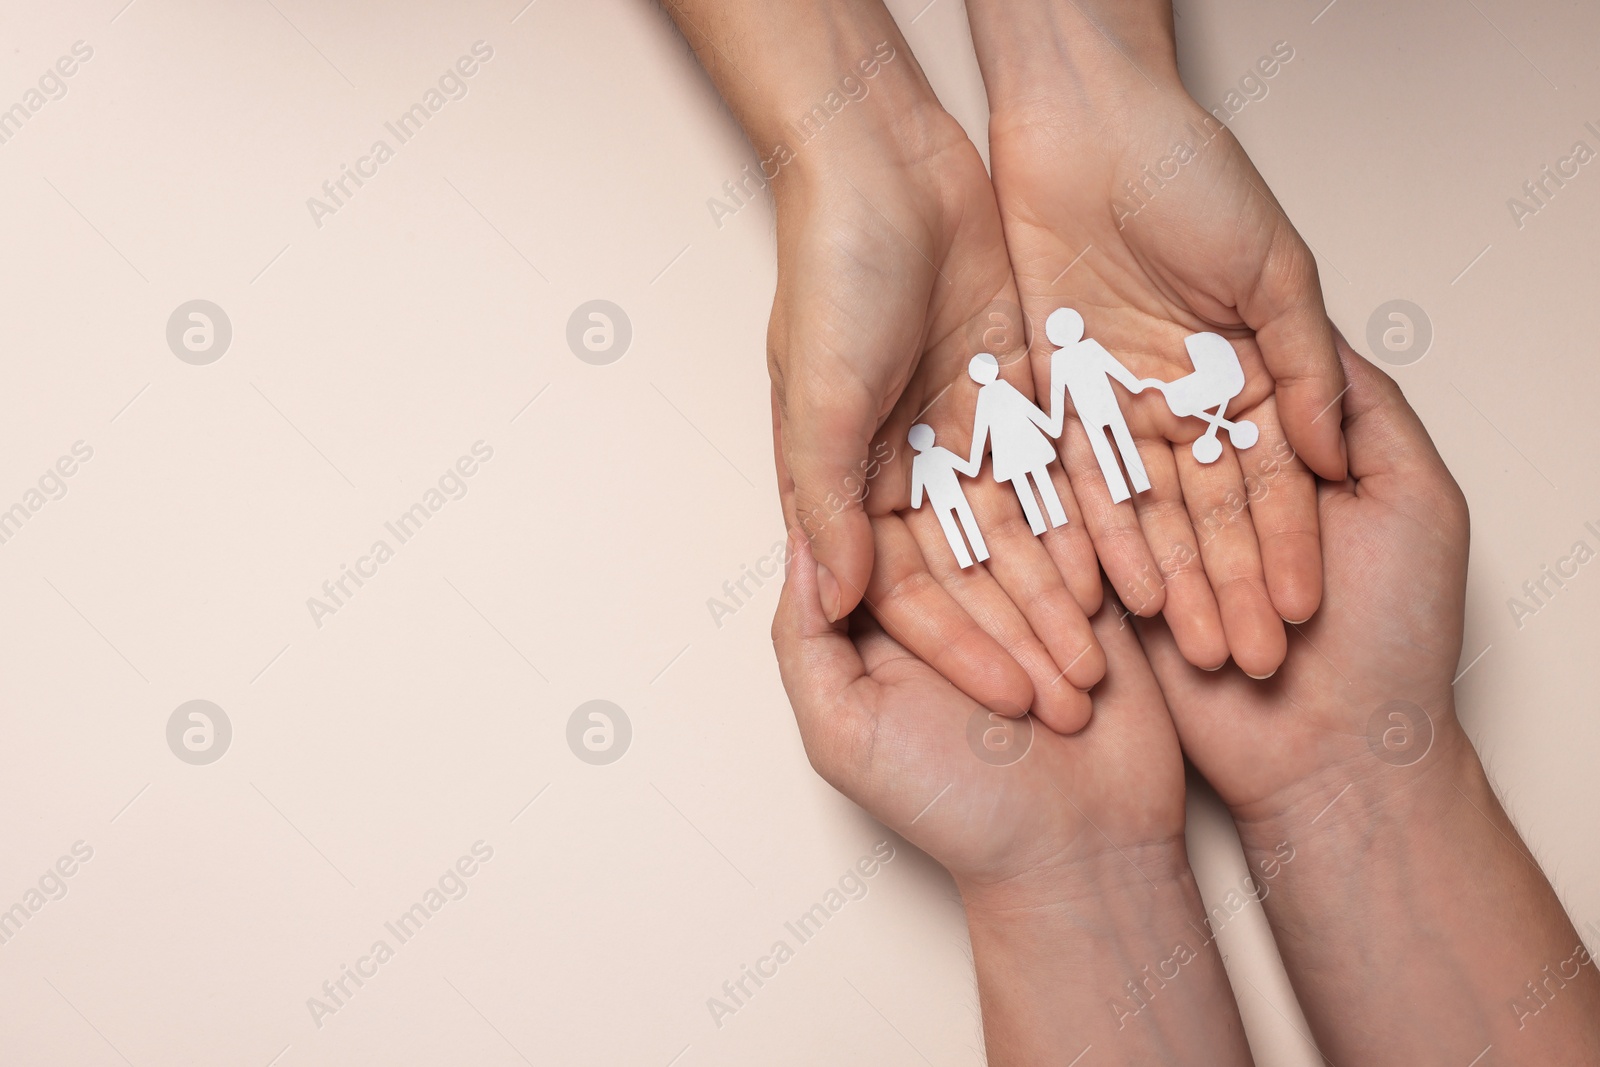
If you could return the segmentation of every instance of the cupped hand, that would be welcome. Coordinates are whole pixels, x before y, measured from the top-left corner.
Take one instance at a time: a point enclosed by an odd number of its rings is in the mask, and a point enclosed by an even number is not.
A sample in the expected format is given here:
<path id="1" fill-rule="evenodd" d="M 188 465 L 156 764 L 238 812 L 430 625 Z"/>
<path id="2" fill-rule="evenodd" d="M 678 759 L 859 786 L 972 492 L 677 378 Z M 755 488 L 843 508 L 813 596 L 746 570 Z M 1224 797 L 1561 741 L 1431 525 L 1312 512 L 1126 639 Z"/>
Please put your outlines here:
<path id="1" fill-rule="evenodd" d="M 964 456 L 970 443 L 977 386 L 965 372 L 973 353 L 987 348 L 1006 364 L 1003 375 L 1024 392 L 1033 390 L 1015 291 L 991 184 L 975 149 L 955 121 L 934 105 L 924 112 L 898 112 L 893 129 L 862 132 L 866 144 L 854 144 L 848 129 L 829 129 L 828 143 L 805 147 L 774 185 L 778 210 L 778 286 L 768 335 L 779 481 L 789 522 L 810 537 L 819 565 L 819 593 L 827 619 L 841 618 L 863 599 L 888 633 L 984 705 L 1015 716 L 1029 709 L 1061 733 L 1080 729 L 1090 713 L 1086 691 L 1102 677 L 1105 663 L 1085 614 L 1099 606 L 1100 587 L 1093 548 L 1060 469 L 1054 472 L 1072 521 L 1041 539 L 1030 535 L 1011 488 L 994 483 L 987 471 L 962 483 L 992 557 L 965 570 L 958 566 L 930 507 L 911 512 L 909 428 L 920 421 L 933 426 L 937 443 Z"/>
<path id="2" fill-rule="evenodd" d="M 1442 751 L 1466 744 L 1454 716 L 1452 685 L 1462 649 L 1468 526 L 1466 502 L 1416 415 L 1392 380 L 1352 351 L 1340 338 L 1339 351 L 1350 385 L 1344 400 L 1350 479 L 1317 489 L 1326 578 L 1322 609 L 1292 637 L 1282 669 L 1268 682 L 1255 682 L 1233 668 L 1212 674 L 1196 670 L 1184 661 L 1170 628 L 1159 621 L 1140 622 L 1141 637 L 1163 688 L 1187 754 L 1242 821 L 1275 816 L 1300 801 L 1321 805 L 1342 782 L 1423 761 L 1448 762 Z"/>
<path id="3" fill-rule="evenodd" d="M 780 668 L 810 761 L 824 778 L 890 828 L 946 866 L 966 892 L 1033 882 L 1091 860 L 1132 861 L 1145 849 L 1180 850 L 1185 806 L 1182 756 L 1161 695 L 1131 627 L 1124 624 L 1110 599 L 1094 620 L 1094 629 L 1112 665 L 1097 690 L 1094 721 L 1074 736 L 1063 736 L 1028 719 L 1004 719 L 976 704 L 859 612 L 844 623 L 829 624 L 820 604 L 814 559 L 802 537 L 791 537 L 789 571 L 772 630 Z"/>
<path id="4" fill-rule="evenodd" d="M 1283 620 L 1299 622 L 1315 614 L 1321 598 L 1322 566 L 1313 472 L 1338 480 L 1346 475 L 1338 405 L 1344 388 L 1312 256 L 1234 137 L 1185 93 L 1175 74 L 1147 61 L 1143 71 L 1112 52 L 1094 88 L 1064 81 L 996 106 L 989 133 L 994 181 L 1023 307 L 1035 329 L 1033 359 L 1038 392 L 1049 389 L 1051 353 L 1042 324 L 1058 306 L 1079 311 L 1092 337 L 1143 381 L 1139 396 L 1119 395 L 1152 489 L 1114 505 L 1082 424 L 1070 416 L 1059 447 L 1102 564 L 1123 601 L 1140 616 L 1163 613 L 1187 661 L 1210 670 L 1232 659 L 1252 677 L 1272 675 L 1287 649 Z M 1256 423 L 1260 441 L 1243 451 L 1228 445 L 1213 464 L 1198 463 L 1189 446 L 1207 426 L 1197 418 L 1177 418 L 1153 385 L 1191 373 L 1184 337 L 1207 330 L 1230 339 L 1247 381 L 1226 415 Z"/>

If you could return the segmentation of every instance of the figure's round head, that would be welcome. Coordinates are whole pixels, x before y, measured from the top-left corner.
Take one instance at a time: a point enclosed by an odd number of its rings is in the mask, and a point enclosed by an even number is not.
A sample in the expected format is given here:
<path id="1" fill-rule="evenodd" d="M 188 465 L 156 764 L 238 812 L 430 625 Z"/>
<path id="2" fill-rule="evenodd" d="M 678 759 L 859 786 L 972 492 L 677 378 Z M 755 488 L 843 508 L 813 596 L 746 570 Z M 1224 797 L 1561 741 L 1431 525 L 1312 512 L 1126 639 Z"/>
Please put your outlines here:
<path id="1" fill-rule="evenodd" d="M 933 446 L 935 436 L 933 428 L 926 424 L 916 424 L 910 428 L 908 435 L 908 441 L 912 448 L 918 452 L 925 452 Z"/>
<path id="2" fill-rule="evenodd" d="M 994 355 L 987 353 L 979 353 L 973 357 L 969 364 L 969 374 L 972 379 L 982 385 L 990 384 L 997 379 L 999 372 L 999 366 L 998 361 Z"/>
<path id="3" fill-rule="evenodd" d="M 1084 323 L 1080 314 L 1071 308 L 1060 308 L 1048 315 L 1046 323 L 1046 334 L 1051 343 L 1059 347 L 1066 347 L 1076 344 L 1084 337 Z"/>

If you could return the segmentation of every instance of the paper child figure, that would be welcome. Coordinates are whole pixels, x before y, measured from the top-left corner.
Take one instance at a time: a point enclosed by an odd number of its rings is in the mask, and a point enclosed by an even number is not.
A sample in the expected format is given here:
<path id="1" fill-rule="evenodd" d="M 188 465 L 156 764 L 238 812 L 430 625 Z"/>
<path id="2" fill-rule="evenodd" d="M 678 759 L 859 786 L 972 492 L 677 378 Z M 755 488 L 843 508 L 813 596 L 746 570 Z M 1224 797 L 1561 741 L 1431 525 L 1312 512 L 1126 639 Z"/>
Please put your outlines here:
<path id="1" fill-rule="evenodd" d="M 1113 378 L 1135 394 L 1154 382 L 1137 379 L 1127 368 L 1096 341 L 1085 338 L 1083 318 L 1072 308 L 1059 308 L 1047 317 L 1046 336 L 1059 350 L 1051 358 L 1051 404 L 1058 432 L 1064 414 L 1063 395 L 1070 392 L 1074 407 L 1090 441 L 1114 503 L 1126 501 L 1130 494 L 1107 435 L 1114 439 L 1136 493 L 1151 489 L 1148 477 L 1110 382 Z"/>
<path id="2" fill-rule="evenodd" d="M 1052 527 L 1064 525 L 1068 519 L 1046 468 L 1058 458 L 1052 437 L 1060 435 L 1060 410 L 1053 419 L 1000 377 L 998 361 L 991 353 L 979 353 L 969 362 L 969 375 L 980 385 L 969 468 L 980 463 L 986 439 L 992 443 L 993 478 L 1013 485 L 1033 533 L 1039 536 L 1047 527 L 1029 483 L 1030 477 L 1043 501 Z"/>
<path id="3" fill-rule="evenodd" d="M 1206 433 L 1192 444 L 1192 454 L 1202 464 L 1212 463 L 1221 456 L 1222 446 L 1216 435 L 1219 429 L 1227 429 L 1232 444 L 1237 448 L 1249 448 L 1258 441 L 1259 428 L 1250 421 L 1233 422 L 1222 416 L 1229 403 L 1242 391 L 1245 379 L 1237 354 L 1226 338 L 1214 333 L 1202 332 L 1185 337 L 1185 345 L 1195 369 L 1193 373 L 1170 383 L 1149 378 L 1144 384 L 1161 390 L 1172 413 L 1181 417 L 1198 417 L 1210 424 Z"/>
<path id="4" fill-rule="evenodd" d="M 988 560 L 989 554 L 974 515 L 956 475 L 957 471 L 975 478 L 979 472 L 979 464 L 970 464 L 948 449 L 934 444 L 934 431 L 930 425 L 916 424 L 908 432 L 908 441 L 916 453 L 912 460 L 911 508 L 921 508 L 925 492 L 960 567 L 964 569 L 973 565 L 975 555 L 977 561 Z M 972 547 L 970 554 L 962 536 L 963 530 Z"/>

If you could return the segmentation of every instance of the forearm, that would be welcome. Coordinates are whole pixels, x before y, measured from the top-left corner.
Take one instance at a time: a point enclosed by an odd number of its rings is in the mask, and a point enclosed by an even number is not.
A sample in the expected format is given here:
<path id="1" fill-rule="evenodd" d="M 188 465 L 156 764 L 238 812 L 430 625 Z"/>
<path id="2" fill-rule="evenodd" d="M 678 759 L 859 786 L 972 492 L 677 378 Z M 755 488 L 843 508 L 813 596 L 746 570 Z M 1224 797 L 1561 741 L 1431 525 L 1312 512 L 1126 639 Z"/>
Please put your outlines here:
<path id="1" fill-rule="evenodd" d="M 995 891 L 963 886 L 989 1061 L 995 1067 L 1041 1064 L 1063 1067 L 1092 1048 L 1083 1064 L 1202 1064 L 1213 1067 L 1251 1063 L 1238 1013 L 1220 958 L 1205 925 L 1204 908 L 1180 842 L 1124 853 L 1112 851 L 1088 867 L 1050 877 L 1031 889 Z"/>
<path id="2" fill-rule="evenodd" d="M 1169 0 L 968 0 L 967 7 L 974 43 L 993 112 L 1014 110 L 1036 97 L 1088 99 L 1100 96 L 1108 87 L 1127 83 L 1130 75 L 1141 83 L 1182 91 L 1177 75 L 1172 13 Z"/>
<path id="3" fill-rule="evenodd" d="M 1449 715 L 1430 751 L 1413 766 L 1359 767 L 1304 783 L 1280 812 L 1240 821 L 1241 837 L 1252 863 L 1286 840 L 1294 845 L 1294 862 L 1282 867 L 1264 904 L 1293 983 L 1324 1055 L 1334 1062 L 1367 1064 L 1472 1063 L 1493 1045 L 1492 1063 L 1600 1063 L 1600 978 L 1559 902 L 1493 794 L 1476 755 Z"/>
<path id="4" fill-rule="evenodd" d="M 827 129 L 833 140 L 862 137 L 880 142 L 916 141 L 924 112 L 938 102 L 889 13 L 879 0 L 661 0 L 759 153 L 769 181 L 793 158 L 804 154 L 801 143 Z"/>

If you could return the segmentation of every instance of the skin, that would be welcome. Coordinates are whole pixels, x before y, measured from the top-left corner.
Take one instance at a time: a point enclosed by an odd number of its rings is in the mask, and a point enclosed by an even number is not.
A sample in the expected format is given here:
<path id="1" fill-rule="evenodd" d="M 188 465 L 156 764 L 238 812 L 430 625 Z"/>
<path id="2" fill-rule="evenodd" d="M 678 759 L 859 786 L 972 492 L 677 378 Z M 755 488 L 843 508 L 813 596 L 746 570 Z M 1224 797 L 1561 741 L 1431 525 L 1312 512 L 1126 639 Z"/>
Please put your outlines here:
<path id="1" fill-rule="evenodd" d="M 1449 681 L 1459 656 L 1466 520 L 1459 493 L 1391 382 L 1333 346 L 1310 255 L 1231 136 L 1223 132 L 1130 219 L 1112 204 L 1122 177 L 1161 157 L 1201 114 L 1177 81 L 1166 5 L 1053 4 L 968 0 L 991 101 L 994 186 L 958 126 L 943 113 L 880 3 L 819 0 L 731 4 L 690 0 L 669 7 L 765 160 L 799 115 L 883 41 L 898 58 L 774 179 L 780 276 L 769 337 L 779 481 L 792 526 L 791 571 L 774 634 L 811 762 L 837 787 L 949 868 L 965 900 L 992 1063 L 1070 1062 L 1089 1043 L 1139 1062 L 1249 1062 L 1219 965 L 1208 945 L 1130 1023 L 1102 1000 L 1191 929 L 1199 907 L 1181 850 L 1181 767 L 1168 725 L 1232 809 L 1254 868 L 1295 847 L 1296 862 L 1280 865 L 1266 908 L 1321 1047 L 1338 1063 L 1472 1062 L 1492 1046 L 1513 1062 L 1580 1062 L 1600 1056 L 1596 981 L 1570 923 L 1503 813 L 1454 717 Z M 957 569 L 930 512 L 903 514 L 909 490 L 905 429 L 926 420 L 943 446 L 965 454 L 976 387 L 961 372 L 972 351 L 994 351 L 1009 382 L 1034 399 L 1048 379 L 1048 346 L 1035 345 L 1045 313 L 1062 303 L 1085 312 L 1092 335 L 1140 375 L 1170 380 L 1186 372 L 1182 336 L 1209 328 L 1232 340 L 1251 383 L 1228 413 L 1260 424 L 1262 443 L 1203 471 L 1184 459 L 1200 424 L 1177 423 L 1144 397 L 1128 411 L 1156 491 L 1116 510 L 1083 490 L 1087 511 L 1052 466 L 1070 524 L 1036 539 L 1026 534 L 1012 489 L 980 477 L 969 494 L 995 557 L 993 566 Z M 1000 769 L 976 758 L 966 739 L 976 701 L 1012 716 L 1031 705 L 1042 723 L 1024 760 Z M 1397 699 L 1425 711 L 1433 742 L 1415 763 L 1379 760 L 1368 740 L 1395 727 L 1373 713 Z M 1093 574 L 1096 553 L 1144 624 L 1144 645 L 1172 705 L 1170 719 Z M 864 494 L 833 504 L 881 443 L 891 447 Z M 1060 464 L 1084 485 L 1086 444 L 1068 428 Z"/>
<path id="2" fill-rule="evenodd" d="M 1319 485 L 1318 504 L 1325 541 L 1326 592 L 1321 612 L 1292 637 L 1283 667 L 1268 683 L 1253 682 L 1232 666 L 1213 674 L 1195 670 L 1180 654 L 1172 630 L 1158 620 L 1141 625 L 1143 641 L 1170 706 L 1184 750 L 1232 810 L 1247 856 L 1257 862 L 1281 841 L 1293 842 L 1296 859 L 1283 867 L 1264 906 L 1318 1045 L 1330 1062 L 1367 1064 L 1470 1063 L 1492 1045 L 1483 1063 L 1600 1063 L 1600 979 L 1556 896 L 1499 803 L 1455 715 L 1453 679 L 1461 659 L 1468 538 L 1467 504 L 1419 421 L 1393 382 L 1339 340 L 1351 388 L 1345 398 L 1350 480 Z M 1411 718 L 1394 710 L 1396 700 L 1412 707 Z"/>
<path id="3" fill-rule="evenodd" d="M 1081 312 L 1088 332 L 1140 377 L 1174 381 L 1191 370 L 1182 339 L 1207 330 L 1230 338 L 1246 374 L 1246 387 L 1227 414 L 1257 423 L 1261 440 L 1243 453 L 1226 444 L 1220 461 L 1202 466 L 1186 446 L 1206 428 L 1198 419 L 1174 417 L 1157 392 L 1118 393 L 1153 488 L 1120 505 L 1110 503 L 1082 426 L 1070 421 L 1060 449 L 1100 560 L 1121 598 L 1140 615 L 1163 614 L 1188 662 L 1210 669 L 1231 658 L 1252 677 L 1271 676 L 1286 654 L 1285 621 L 1312 617 L 1321 598 L 1321 552 L 1312 472 L 1337 481 L 1345 474 L 1338 398 L 1344 386 L 1320 292 L 1316 262 L 1232 134 L 1191 98 L 1178 78 L 1170 6 L 1164 2 L 973 2 L 967 6 L 991 107 L 990 142 L 994 183 L 1023 306 L 1030 322 L 1040 323 L 1058 306 Z M 1041 339 L 1032 356 L 1039 390 L 1048 389 L 1051 346 Z M 1197 150 L 1181 165 L 1171 159 L 1179 141 Z"/>
<path id="4" fill-rule="evenodd" d="M 1058 731 L 1081 729 L 1091 710 L 1086 691 L 1104 674 L 1104 659 L 1086 619 L 1101 599 L 1094 551 L 1058 463 L 1051 470 L 1072 522 L 1042 539 L 1031 537 L 1013 491 L 984 474 L 967 484 L 968 497 L 996 562 L 960 570 L 931 511 L 909 512 L 911 451 L 905 435 L 918 420 L 933 425 L 939 445 L 966 454 L 978 387 L 964 372 L 974 351 L 990 350 L 1002 361 L 1004 378 L 1032 395 L 1023 333 L 995 309 L 1017 308 L 1017 296 L 992 187 L 975 147 L 938 103 L 887 11 L 878 3 L 811 2 L 731 5 L 719 0 L 689 0 L 667 6 L 765 160 L 787 144 L 792 156 L 771 183 L 777 209 L 778 282 L 768 336 L 779 485 L 790 525 L 804 530 L 830 564 L 819 573 L 826 613 L 836 619 L 864 601 L 890 633 L 985 705 L 1014 716 L 1029 708 Z M 789 127 L 848 72 L 869 90 L 803 144 Z M 888 50 L 894 55 L 866 79 L 859 64 Z M 859 493 L 863 472 L 871 474 L 870 492 Z"/>
<path id="5" fill-rule="evenodd" d="M 1227 587 L 1220 598 L 1227 608 L 1259 598 L 1264 579 L 1232 545 L 1254 546 L 1258 509 L 1242 505 L 1248 495 L 1263 496 L 1258 477 L 1247 486 L 1230 452 L 1219 465 L 1238 475 L 1193 498 L 1196 535 L 1167 478 L 1148 533 L 1107 511 L 1098 472 L 1084 472 L 1081 428 L 1069 424 L 1061 461 L 1048 471 L 1070 521 L 1035 539 L 1009 486 L 995 486 L 987 472 L 964 484 L 993 556 L 987 564 L 961 570 L 931 514 L 909 511 L 909 426 L 921 420 L 935 426 L 938 443 L 962 455 L 969 445 L 977 387 L 962 371 L 974 351 L 993 351 L 1007 380 L 1034 399 L 1043 354 L 1029 339 L 1043 334 L 1034 296 L 1019 290 L 1007 244 L 1012 237 L 981 159 L 957 123 L 942 110 L 882 3 L 835 0 L 731 5 L 724 0 L 683 0 L 666 4 L 763 159 L 786 158 L 770 185 L 776 206 L 779 275 L 768 339 L 780 488 L 788 521 L 808 533 L 821 561 L 820 588 L 826 614 L 837 620 L 863 601 L 892 635 L 976 699 L 1007 715 L 1030 709 L 1058 731 L 1080 728 L 1091 711 L 1085 691 L 1104 674 L 1104 658 L 1085 619 L 1100 606 L 1099 561 L 1106 560 L 1125 600 L 1146 614 L 1163 610 L 1176 583 L 1168 617 L 1196 620 L 1179 628 L 1195 661 L 1213 668 L 1234 649 L 1218 634 L 1213 580 Z M 895 55 L 864 83 L 869 93 L 845 106 L 817 137 L 800 142 L 792 125 L 886 41 Z M 1333 400 L 1331 446 L 1321 425 L 1301 437 L 1337 459 L 1337 382 L 1331 378 L 1287 383 L 1289 390 Z M 1252 673 L 1269 673 L 1277 651 L 1250 644 L 1258 629 L 1234 627 Z M 1186 443 L 1196 427 L 1135 418 L 1147 445 L 1161 432 Z M 1293 498 L 1287 462 L 1278 459 L 1270 507 Z M 1270 376 L 1245 356 L 1257 394 L 1270 389 Z M 1263 422 L 1263 457 L 1283 442 Z M 1263 614 L 1229 610 L 1223 617 L 1260 625 Z M 1179 543 L 1193 546 L 1196 555 L 1172 564 Z M 1181 352 L 1181 329 L 1166 325 Z M 1310 614 L 1305 596 L 1288 602 Z M 1315 533 L 1304 546 L 1315 558 Z"/>
<path id="6" fill-rule="evenodd" d="M 1249 1064 L 1251 1060 L 1233 999 L 1183 850 L 1184 770 L 1172 724 L 1134 633 L 1109 601 L 1093 622 L 1112 667 L 1096 693 L 1097 713 L 1086 729 L 1066 737 L 1028 719 L 1033 738 L 1020 759 L 1003 766 L 979 758 L 968 736 L 1005 727 L 862 615 L 830 625 L 820 603 L 814 558 L 804 537 L 793 536 L 785 587 L 774 624 L 774 643 L 808 756 L 820 774 L 897 833 L 950 869 L 968 919 L 990 1065 L 1067 1064 L 1092 1045 L 1096 1064 Z M 1145 982 L 1143 1007 L 1128 992 L 1129 983 Z"/>

